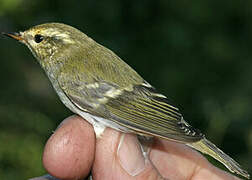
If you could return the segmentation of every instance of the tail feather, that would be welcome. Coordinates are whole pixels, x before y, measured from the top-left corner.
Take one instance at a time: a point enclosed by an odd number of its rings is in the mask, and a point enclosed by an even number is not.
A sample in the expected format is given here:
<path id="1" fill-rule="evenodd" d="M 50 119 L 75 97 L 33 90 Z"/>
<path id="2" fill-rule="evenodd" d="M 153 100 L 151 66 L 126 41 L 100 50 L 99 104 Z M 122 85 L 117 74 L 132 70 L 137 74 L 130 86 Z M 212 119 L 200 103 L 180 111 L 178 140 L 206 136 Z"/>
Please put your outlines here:
<path id="1" fill-rule="evenodd" d="M 250 177 L 250 176 L 247 171 L 243 170 L 239 164 L 234 160 L 218 148 L 212 143 L 205 138 L 203 138 L 203 139 L 197 142 L 188 144 L 187 145 L 205 154 L 207 154 L 211 156 L 220 162 L 230 170 L 231 172 L 236 173 L 247 178 L 248 180 Z"/>

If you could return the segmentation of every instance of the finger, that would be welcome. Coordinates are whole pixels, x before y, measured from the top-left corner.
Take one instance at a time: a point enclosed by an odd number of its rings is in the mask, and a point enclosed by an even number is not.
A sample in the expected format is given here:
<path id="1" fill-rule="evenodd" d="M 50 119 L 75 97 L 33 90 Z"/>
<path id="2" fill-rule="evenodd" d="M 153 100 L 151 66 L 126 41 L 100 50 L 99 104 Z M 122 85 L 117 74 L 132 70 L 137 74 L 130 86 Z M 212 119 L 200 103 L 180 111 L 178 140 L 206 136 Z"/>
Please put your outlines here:
<path id="1" fill-rule="evenodd" d="M 141 148 L 135 135 L 129 134 L 124 134 L 114 130 L 107 128 L 101 138 L 97 139 L 95 159 L 92 171 L 93 177 L 96 180 L 118 179 L 122 180 L 127 179 L 127 180 L 134 179 L 150 179 L 148 180 L 154 179 L 158 179 L 158 174 L 148 161 L 142 154 Z"/>
<path id="2" fill-rule="evenodd" d="M 94 159 L 95 145 L 95 137 L 94 132 L 92 126 L 80 117 L 78 116 L 72 116 L 63 121 L 61 125 L 49 139 L 45 147 L 43 157 L 43 162 L 44 166 L 48 173 L 57 178 L 62 179 L 77 179 L 82 178 L 87 176 L 90 171 Z"/>
<path id="3" fill-rule="evenodd" d="M 235 179 L 237 178 L 215 167 L 208 162 L 206 158 L 196 151 L 183 144 L 164 140 L 157 139 L 154 143 L 152 149 L 150 153 L 150 158 L 159 171 L 164 177 L 176 180 L 177 179 L 207 179 L 211 180 L 212 179 L 216 180 L 225 179 Z"/>

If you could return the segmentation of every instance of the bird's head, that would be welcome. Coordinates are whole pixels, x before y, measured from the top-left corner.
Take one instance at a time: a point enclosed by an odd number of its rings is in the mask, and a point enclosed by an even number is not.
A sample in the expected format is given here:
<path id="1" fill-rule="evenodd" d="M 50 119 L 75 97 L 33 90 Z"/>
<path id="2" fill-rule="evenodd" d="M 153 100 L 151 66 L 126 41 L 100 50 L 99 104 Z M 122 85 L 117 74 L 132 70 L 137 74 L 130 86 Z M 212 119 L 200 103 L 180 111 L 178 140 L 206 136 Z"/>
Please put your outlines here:
<path id="1" fill-rule="evenodd" d="M 28 47 L 41 64 L 50 63 L 50 61 L 60 61 L 60 59 L 68 57 L 78 51 L 82 51 L 87 47 L 92 44 L 93 40 L 80 31 L 68 25 L 63 24 L 59 23 L 47 23 L 45 24 L 37 25 L 25 31 L 17 33 L 2 33 L 8 36 L 21 42 L 28 46 Z"/>

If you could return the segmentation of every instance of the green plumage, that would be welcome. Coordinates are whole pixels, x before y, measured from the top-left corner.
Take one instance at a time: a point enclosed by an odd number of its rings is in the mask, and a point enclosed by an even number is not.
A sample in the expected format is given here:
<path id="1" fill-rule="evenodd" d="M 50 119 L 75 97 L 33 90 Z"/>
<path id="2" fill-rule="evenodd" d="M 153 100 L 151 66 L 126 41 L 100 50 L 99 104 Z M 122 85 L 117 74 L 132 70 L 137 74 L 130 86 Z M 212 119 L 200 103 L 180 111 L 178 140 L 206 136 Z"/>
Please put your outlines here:
<path id="1" fill-rule="evenodd" d="M 110 50 L 97 43 L 82 32 L 68 25 L 56 23 L 49 23 L 36 26 L 19 34 L 7 35 L 22 42 L 27 45 L 39 62 L 47 74 L 62 102 L 71 110 L 86 119 L 95 126 L 98 124 L 104 125 L 127 132 L 133 132 L 141 135 L 158 137 L 183 143 L 187 145 L 211 156 L 223 163 L 229 170 L 245 177 L 249 178 L 249 174 L 240 167 L 234 160 L 219 149 L 212 143 L 206 139 L 204 135 L 192 127 L 185 121 L 177 108 L 169 103 L 166 97 L 160 94 L 135 71 Z M 38 35 L 43 39 L 38 42 L 33 38 Z"/>

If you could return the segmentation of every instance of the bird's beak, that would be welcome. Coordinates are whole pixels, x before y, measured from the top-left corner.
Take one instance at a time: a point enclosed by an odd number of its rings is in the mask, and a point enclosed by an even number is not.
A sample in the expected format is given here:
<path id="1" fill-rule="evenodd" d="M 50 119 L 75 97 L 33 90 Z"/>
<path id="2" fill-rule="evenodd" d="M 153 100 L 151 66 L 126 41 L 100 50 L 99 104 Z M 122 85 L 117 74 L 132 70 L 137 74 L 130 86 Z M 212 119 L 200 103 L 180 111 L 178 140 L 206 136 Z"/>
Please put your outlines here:
<path id="1" fill-rule="evenodd" d="M 3 33 L 5 32 L 1 33 L 4 35 L 12 38 L 19 41 L 24 42 L 24 39 L 21 33 L 15 33 L 17 32 L 11 33 Z"/>

